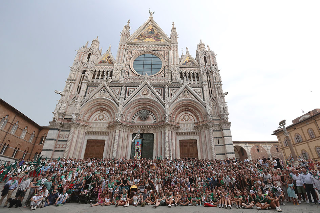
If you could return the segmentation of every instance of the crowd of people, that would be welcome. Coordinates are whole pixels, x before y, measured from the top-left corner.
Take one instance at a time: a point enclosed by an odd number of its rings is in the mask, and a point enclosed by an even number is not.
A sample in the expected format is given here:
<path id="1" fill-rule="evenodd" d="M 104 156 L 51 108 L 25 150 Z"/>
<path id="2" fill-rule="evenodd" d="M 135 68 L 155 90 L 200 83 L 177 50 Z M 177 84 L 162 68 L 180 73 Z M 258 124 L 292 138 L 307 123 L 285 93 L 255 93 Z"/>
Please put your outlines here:
<path id="1" fill-rule="evenodd" d="M 4 207 L 30 207 L 32 210 L 50 205 L 60 206 L 70 202 L 84 203 L 93 207 L 98 206 L 139 206 L 152 205 L 155 209 L 159 206 L 199 206 L 225 208 L 240 208 L 275 209 L 280 212 L 280 206 L 290 202 L 298 206 L 301 202 L 319 202 L 320 184 L 320 163 L 301 161 L 298 167 L 291 166 L 290 162 L 284 163 L 278 159 L 260 159 L 253 161 L 248 160 L 240 161 L 235 159 L 221 160 L 186 159 L 132 159 L 128 160 L 122 159 L 60 159 L 56 160 L 38 159 L 38 161 L 22 161 L 3 164 L 0 168 L 0 180 L 4 185 L 1 195 L 0 206 L 5 199 Z"/>

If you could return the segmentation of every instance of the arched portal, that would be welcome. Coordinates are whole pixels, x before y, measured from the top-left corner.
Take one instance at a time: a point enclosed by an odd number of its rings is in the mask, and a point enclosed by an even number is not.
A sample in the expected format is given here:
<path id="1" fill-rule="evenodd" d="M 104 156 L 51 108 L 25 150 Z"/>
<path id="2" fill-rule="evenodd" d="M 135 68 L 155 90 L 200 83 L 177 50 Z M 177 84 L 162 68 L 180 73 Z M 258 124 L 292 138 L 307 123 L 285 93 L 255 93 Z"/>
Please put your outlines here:
<path id="1" fill-rule="evenodd" d="M 238 159 L 242 161 L 248 158 L 247 152 L 246 151 L 243 147 L 239 146 L 234 146 L 235 155 L 236 159 Z"/>

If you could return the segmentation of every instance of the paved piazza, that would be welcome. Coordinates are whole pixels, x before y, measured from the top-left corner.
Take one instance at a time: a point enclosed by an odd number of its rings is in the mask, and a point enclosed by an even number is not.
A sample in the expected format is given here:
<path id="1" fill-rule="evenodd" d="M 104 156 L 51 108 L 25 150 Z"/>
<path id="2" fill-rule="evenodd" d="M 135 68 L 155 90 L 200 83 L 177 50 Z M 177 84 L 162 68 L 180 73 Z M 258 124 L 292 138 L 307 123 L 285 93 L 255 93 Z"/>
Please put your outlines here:
<path id="1" fill-rule="evenodd" d="M 46 207 L 41 209 L 37 209 L 32 212 L 48 213 L 59 212 L 65 212 L 69 213 L 84 212 L 82 213 L 89 212 L 120 212 L 140 213 L 147 212 L 172 212 L 179 213 L 186 212 L 190 213 L 211 212 L 246 212 L 250 213 L 257 212 L 276 212 L 276 210 L 268 210 L 246 209 L 238 209 L 234 208 L 230 209 L 222 209 L 215 207 L 209 208 L 211 207 L 201 207 L 197 206 L 179 207 L 181 206 L 168 208 L 168 207 L 161 206 L 155 209 L 150 206 L 142 207 L 136 207 L 130 206 L 126 208 L 124 207 L 104 206 L 106 207 L 97 206 L 99 207 L 90 207 L 89 204 L 83 204 L 69 203 L 65 205 L 57 207 L 51 206 Z M 281 206 L 283 212 L 297 213 L 301 213 L 303 212 L 308 213 L 315 212 L 320 213 L 320 205 L 308 204 L 300 204 L 299 206 L 295 206 L 292 204 L 288 204 L 285 206 Z M 30 208 L 12 208 L 10 209 L 1 207 L 0 210 L 1 213 L 3 212 L 7 213 L 12 212 L 31 212 Z"/>

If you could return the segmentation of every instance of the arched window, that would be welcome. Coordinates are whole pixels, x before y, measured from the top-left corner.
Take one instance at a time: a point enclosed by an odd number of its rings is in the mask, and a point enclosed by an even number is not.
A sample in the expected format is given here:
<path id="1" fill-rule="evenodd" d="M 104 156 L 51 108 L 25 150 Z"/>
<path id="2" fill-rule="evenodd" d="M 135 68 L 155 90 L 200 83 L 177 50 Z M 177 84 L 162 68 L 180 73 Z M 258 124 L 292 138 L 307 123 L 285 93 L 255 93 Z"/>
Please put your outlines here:
<path id="1" fill-rule="evenodd" d="M 40 154 L 39 154 L 36 152 L 34 156 L 34 160 L 37 160 L 38 159 Z"/>
<path id="2" fill-rule="evenodd" d="M 315 147 L 317 155 L 318 155 L 319 158 L 320 156 L 320 147 L 318 146 L 316 147 Z"/>
<path id="3" fill-rule="evenodd" d="M 83 81 L 85 76 L 86 70 L 82 71 L 82 74 L 81 74 L 77 89 L 77 92 L 80 93 L 82 84 Z"/>
<path id="4" fill-rule="evenodd" d="M 19 124 L 18 120 L 13 126 L 10 133 L 14 135 L 15 134 L 17 129 L 18 129 L 18 122 Z"/>
<path id="5" fill-rule="evenodd" d="M 6 115 L 6 116 L 2 118 L 0 124 L 0 128 L 1 130 L 4 129 L 8 121 L 8 115 Z"/>
<path id="6" fill-rule="evenodd" d="M 295 142 L 298 143 L 302 142 L 303 140 L 302 141 L 302 136 L 301 135 L 297 133 L 296 135 L 295 133 Z"/>
<path id="7" fill-rule="evenodd" d="M 288 146 L 288 139 L 289 141 L 288 137 L 285 137 L 284 142 L 283 143 L 285 147 Z"/>
<path id="8" fill-rule="evenodd" d="M 15 157 L 19 149 L 16 147 L 14 150 L 13 154 L 12 155 L 13 159 Z"/>
<path id="9" fill-rule="evenodd" d="M 308 131 L 308 133 L 311 139 L 315 138 L 315 134 L 313 130 L 314 129 L 309 128 Z"/>
<path id="10" fill-rule="evenodd" d="M 24 139 L 27 132 L 27 125 L 23 130 L 20 137 L 22 139 Z"/>
<path id="11" fill-rule="evenodd" d="M 1 150 L 0 154 L 3 155 L 5 152 L 8 146 L 8 144 L 4 144 Z"/>
<path id="12" fill-rule="evenodd" d="M 260 152 L 259 147 L 260 146 L 256 146 L 257 150 L 257 152 Z"/>
<path id="13" fill-rule="evenodd" d="M 27 153 L 26 149 L 23 154 L 22 159 L 24 160 Z"/>
<path id="14" fill-rule="evenodd" d="M 34 130 L 30 137 L 28 142 L 32 143 L 33 140 L 35 135 L 35 134 Z"/>
<path id="15" fill-rule="evenodd" d="M 40 141 L 40 145 L 44 144 L 46 137 L 47 136 L 42 136 Z"/>
<path id="16" fill-rule="evenodd" d="M 304 150 L 301 151 L 302 157 L 306 160 L 310 159 L 309 158 L 309 154 Z"/>

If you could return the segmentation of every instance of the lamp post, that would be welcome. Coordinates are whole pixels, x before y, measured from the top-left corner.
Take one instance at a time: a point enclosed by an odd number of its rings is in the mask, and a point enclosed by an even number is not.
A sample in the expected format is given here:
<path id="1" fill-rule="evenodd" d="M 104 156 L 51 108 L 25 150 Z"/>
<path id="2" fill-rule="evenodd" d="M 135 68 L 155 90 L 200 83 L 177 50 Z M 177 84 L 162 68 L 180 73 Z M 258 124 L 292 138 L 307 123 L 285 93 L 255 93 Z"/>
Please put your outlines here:
<path id="1" fill-rule="evenodd" d="M 289 134 L 287 130 L 285 124 L 286 126 L 286 120 L 282 120 L 279 124 L 279 128 L 283 130 L 285 137 L 286 138 L 288 138 L 288 145 L 290 149 L 293 159 L 294 159 L 294 163 L 293 163 L 295 167 L 297 167 L 299 163 L 298 162 L 296 154 L 294 150 L 293 146 L 289 137 Z"/>

